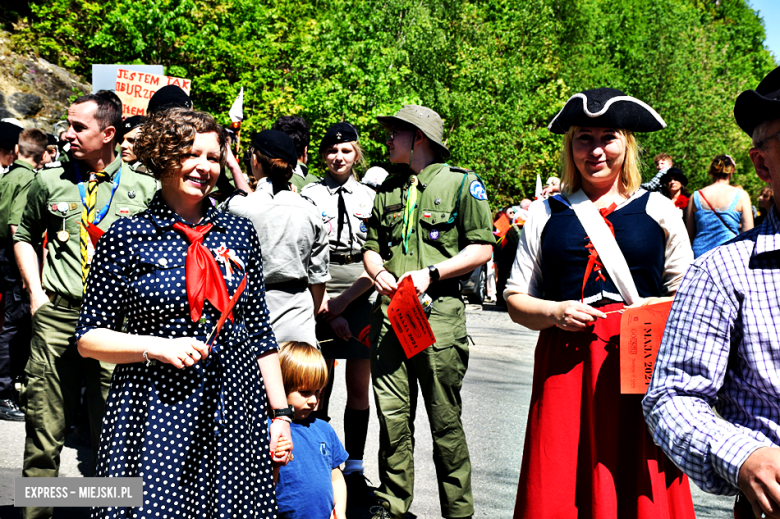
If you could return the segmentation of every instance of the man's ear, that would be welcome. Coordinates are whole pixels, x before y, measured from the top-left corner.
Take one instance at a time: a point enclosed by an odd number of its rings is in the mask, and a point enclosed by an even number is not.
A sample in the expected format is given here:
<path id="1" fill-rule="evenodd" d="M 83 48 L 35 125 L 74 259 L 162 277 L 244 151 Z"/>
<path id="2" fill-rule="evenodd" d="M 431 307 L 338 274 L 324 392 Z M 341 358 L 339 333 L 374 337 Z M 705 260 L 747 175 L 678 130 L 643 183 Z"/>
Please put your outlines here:
<path id="1" fill-rule="evenodd" d="M 771 182 L 771 176 L 766 163 L 766 158 L 764 153 L 761 149 L 751 148 L 749 154 L 757 174 L 760 179 L 765 182 Z"/>
<path id="2" fill-rule="evenodd" d="M 113 126 L 108 126 L 103 130 L 104 136 L 104 144 L 108 144 L 109 143 L 117 136 L 117 132 L 115 127 Z"/>
<path id="3" fill-rule="evenodd" d="M 19 146 L 20 145 L 16 144 L 14 146 L 14 153 L 18 158 L 19 154 Z"/>

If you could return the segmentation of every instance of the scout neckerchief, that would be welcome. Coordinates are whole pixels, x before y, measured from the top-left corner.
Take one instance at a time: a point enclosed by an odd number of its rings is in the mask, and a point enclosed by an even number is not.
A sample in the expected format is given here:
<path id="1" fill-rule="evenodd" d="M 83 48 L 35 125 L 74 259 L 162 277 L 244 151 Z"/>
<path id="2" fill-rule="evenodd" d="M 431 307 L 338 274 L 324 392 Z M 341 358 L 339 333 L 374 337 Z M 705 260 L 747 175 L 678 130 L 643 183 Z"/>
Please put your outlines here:
<path id="1" fill-rule="evenodd" d="M 97 190 L 99 182 L 107 180 L 111 177 L 105 171 L 91 172 L 87 184 L 86 189 L 77 164 L 74 161 L 74 168 L 77 180 L 83 208 L 80 229 L 80 245 L 83 287 L 85 287 L 89 270 L 90 260 L 89 254 L 90 226 L 96 226 L 104 218 L 107 213 L 115 192 L 120 182 L 122 167 L 121 162 L 119 170 L 115 176 L 113 181 L 113 185 L 110 197 L 106 205 L 96 214 L 95 209 L 97 194 Z"/>
<path id="2" fill-rule="evenodd" d="M 192 228 L 179 221 L 174 224 L 173 228 L 183 234 L 190 243 L 186 253 L 185 274 L 188 299 L 192 321 L 196 322 L 200 320 L 203 310 L 204 303 L 206 299 L 220 312 L 228 311 L 228 318 L 233 321 L 232 310 L 228 310 L 230 300 L 225 282 L 221 271 L 213 255 L 202 243 L 205 235 L 214 227 L 210 223 L 196 228 Z"/>
<path id="3" fill-rule="evenodd" d="M 404 214 L 402 236 L 403 249 L 405 254 L 408 254 L 408 245 L 411 234 L 414 227 L 412 224 L 413 220 L 414 211 L 417 206 L 417 188 L 418 180 L 416 176 L 412 175 L 409 180 L 410 186 L 408 190 L 406 202 L 404 208 Z"/>

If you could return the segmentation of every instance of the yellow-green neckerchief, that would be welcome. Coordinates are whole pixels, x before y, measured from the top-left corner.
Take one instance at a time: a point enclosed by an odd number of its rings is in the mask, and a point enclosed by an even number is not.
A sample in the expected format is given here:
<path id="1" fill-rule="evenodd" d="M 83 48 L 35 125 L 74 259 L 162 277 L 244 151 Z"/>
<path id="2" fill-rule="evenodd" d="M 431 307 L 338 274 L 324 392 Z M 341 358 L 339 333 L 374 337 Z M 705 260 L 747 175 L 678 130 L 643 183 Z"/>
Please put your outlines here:
<path id="1" fill-rule="evenodd" d="M 413 227 L 412 223 L 413 221 L 414 211 L 417 206 L 417 188 L 418 180 L 416 176 L 412 175 L 409 180 L 410 184 L 404 209 L 404 215 L 402 235 L 402 240 L 404 253 L 408 255 L 408 244 Z"/>

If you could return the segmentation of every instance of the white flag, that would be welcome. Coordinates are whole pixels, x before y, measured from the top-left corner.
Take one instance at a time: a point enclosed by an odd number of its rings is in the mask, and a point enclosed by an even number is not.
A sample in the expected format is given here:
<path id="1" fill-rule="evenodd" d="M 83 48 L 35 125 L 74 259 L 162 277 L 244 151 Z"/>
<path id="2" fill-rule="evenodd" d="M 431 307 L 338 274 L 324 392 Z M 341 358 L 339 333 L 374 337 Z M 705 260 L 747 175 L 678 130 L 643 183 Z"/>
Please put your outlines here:
<path id="1" fill-rule="evenodd" d="M 535 199 L 539 199 L 542 195 L 542 186 L 541 179 L 539 174 L 537 174 L 536 184 L 535 191 Z"/>
<path id="2" fill-rule="evenodd" d="M 229 115 L 232 122 L 239 122 L 243 121 L 243 87 L 241 87 L 240 92 L 229 111 Z"/>

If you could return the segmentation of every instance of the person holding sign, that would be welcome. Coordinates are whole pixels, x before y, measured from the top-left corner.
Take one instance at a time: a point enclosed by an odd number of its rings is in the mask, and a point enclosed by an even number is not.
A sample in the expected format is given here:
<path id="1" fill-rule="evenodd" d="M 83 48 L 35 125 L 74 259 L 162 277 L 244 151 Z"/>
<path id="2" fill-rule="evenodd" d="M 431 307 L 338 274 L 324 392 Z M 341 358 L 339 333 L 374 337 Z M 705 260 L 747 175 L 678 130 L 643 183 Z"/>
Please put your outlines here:
<path id="1" fill-rule="evenodd" d="M 229 518 L 276 518 L 271 461 L 287 462 L 289 450 L 273 456 L 278 440 L 289 440 L 292 412 L 287 403 L 274 335 L 269 325 L 258 237 L 250 221 L 216 210 L 208 199 L 226 159 L 226 136 L 211 115 L 185 109 L 173 109 L 151 116 L 135 144 L 136 154 L 162 184 L 146 212 L 114 224 L 99 241 L 75 335 L 79 351 L 84 357 L 117 364 L 108 399 L 96 470 L 97 477 L 143 477 L 145 502 L 140 509 L 97 508 L 94 518 L 154 517 L 201 518 L 213 516 L 216 511 Z M 266 409 L 272 416 L 271 426 L 267 426 Z"/>
<path id="2" fill-rule="evenodd" d="M 464 305 L 460 297 L 459 276 L 467 275 L 489 260 L 495 242 L 485 186 L 475 173 L 444 164 L 450 153 L 443 143 L 443 123 L 439 114 L 424 106 L 406 105 L 393 116 L 378 117 L 379 122 L 391 132 L 387 140 L 390 162 L 410 165 L 405 173 L 389 177 L 378 189 L 369 225 L 368 237 L 363 249 L 365 267 L 381 297 L 377 299 L 371 321 L 371 369 L 380 428 L 379 472 L 381 485 L 376 492 L 381 513 L 403 518 L 412 504 L 414 475 L 413 422 L 419 388 L 425 401 L 432 432 L 442 515 L 448 518 L 470 517 L 474 513 L 469 452 L 461 420 L 462 402 L 460 392 L 469 357 Z M 410 280 L 413 284 L 412 300 L 400 312 L 412 333 L 398 335 L 388 314 L 392 301 Z M 435 339 L 435 344 L 419 351 L 429 331 L 415 323 L 417 297 L 424 295 L 427 304 L 428 323 Z"/>
<path id="3" fill-rule="evenodd" d="M 14 237 L 14 252 L 24 284 L 29 294 L 32 317 L 31 353 L 25 369 L 28 382 L 21 395 L 21 406 L 26 416 L 26 436 L 23 469 L 24 477 L 54 477 L 58 473 L 60 453 L 68 426 L 77 409 L 82 385 L 85 380 L 93 451 L 97 450 L 106 398 L 113 368 L 112 364 L 81 358 L 71 340 L 75 330 L 87 277 L 98 238 L 113 222 L 144 210 L 157 189 L 154 179 L 147 176 L 130 174 L 116 153 L 117 132 L 121 125 L 122 102 L 110 91 L 99 91 L 76 99 L 68 110 L 68 129 L 62 137 L 69 143 L 73 160 L 36 175 L 29 189 L 27 201 Z M 47 251 L 41 280 L 38 253 L 45 232 L 48 236 Z M 52 517 L 52 508 L 27 508 L 26 517 Z"/>
<path id="4" fill-rule="evenodd" d="M 777 287 L 780 282 L 780 217 L 776 203 L 761 224 L 698 258 L 686 274 L 673 305 L 658 355 L 654 374 L 643 403 L 647 423 L 655 440 L 701 489 L 714 494 L 731 495 L 739 493 L 735 509 L 736 518 L 780 518 L 780 361 L 778 357 L 780 310 Z M 780 184 L 780 72 L 780 66 L 768 74 L 755 89 L 742 92 L 736 99 L 734 113 L 737 125 L 753 139 L 749 154 L 759 178 L 778 192 Z"/>
<path id="5" fill-rule="evenodd" d="M 521 236 L 513 268 L 504 293 L 512 320 L 524 326 L 541 331 L 536 349 L 532 394 L 514 519 L 530 518 L 539 519 L 565 517 L 674 519 L 695 517 L 687 479 L 652 442 L 642 420 L 641 395 L 621 395 L 619 363 L 621 308 L 671 299 L 693 257 L 686 229 L 667 197 L 640 189 L 639 150 L 634 132 L 661 131 L 667 124 L 650 106 L 613 88 L 601 88 L 573 95 L 548 126 L 553 133 L 563 134 L 562 165 L 562 192 L 532 206 Z"/>

